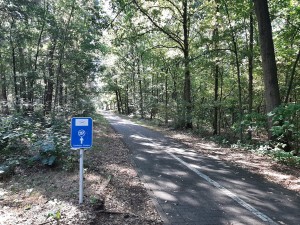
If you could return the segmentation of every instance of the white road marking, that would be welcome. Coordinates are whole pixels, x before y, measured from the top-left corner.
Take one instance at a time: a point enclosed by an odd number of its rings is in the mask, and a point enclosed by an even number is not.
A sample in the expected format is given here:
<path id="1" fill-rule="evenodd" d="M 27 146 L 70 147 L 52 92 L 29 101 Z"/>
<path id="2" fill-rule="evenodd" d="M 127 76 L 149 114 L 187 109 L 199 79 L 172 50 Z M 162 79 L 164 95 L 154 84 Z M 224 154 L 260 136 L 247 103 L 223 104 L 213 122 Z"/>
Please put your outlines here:
<path id="1" fill-rule="evenodd" d="M 223 193 L 232 199 L 259 218 L 263 221 L 268 223 L 269 224 L 274 225 L 278 225 L 278 224 L 266 215 L 259 211 L 255 208 L 247 203 L 235 194 L 227 189 L 217 182 L 213 180 L 208 176 L 204 174 L 184 161 L 173 154 L 167 151 L 166 150 L 167 153 L 179 162 L 185 166 L 189 169 L 194 172 L 199 176 L 207 181 L 215 187 L 222 191 Z"/>

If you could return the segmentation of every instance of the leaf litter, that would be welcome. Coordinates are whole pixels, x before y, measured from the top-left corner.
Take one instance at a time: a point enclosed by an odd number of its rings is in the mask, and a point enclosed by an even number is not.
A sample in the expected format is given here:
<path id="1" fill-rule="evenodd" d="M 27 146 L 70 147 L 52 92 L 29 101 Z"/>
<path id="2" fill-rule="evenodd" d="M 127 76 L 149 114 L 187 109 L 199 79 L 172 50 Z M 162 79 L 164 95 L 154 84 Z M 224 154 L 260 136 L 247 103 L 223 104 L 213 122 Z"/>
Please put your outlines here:
<path id="1" fill-rule="evenodd" d="M 129 151 L 122 142 L 117 134 L 106 124 L 102 124 L 96 123 L 94 127 L 94 139 L 93 148 L 85 151 L 84 160 L 84 203 L 79 205 L 78 187 L 79 185 L 79 160 L 78 165 L 74 171 L 69 172 L 56 168 L 35 167 L 31 168 L 19 166 L 16 170 L 15 175 L 9 179 L 0 181 L 0 225 L 50 225 L 54 224 L 67 225 L 112 225 L 116 224 L 137 225 L 143 224 L 155 225 L 159 225 L 163 224 L 146 189 L 139 178 L 135 169 L 131 162 Z M 77 154 L 79 158 L 79 152 L 73 152 Z"/>

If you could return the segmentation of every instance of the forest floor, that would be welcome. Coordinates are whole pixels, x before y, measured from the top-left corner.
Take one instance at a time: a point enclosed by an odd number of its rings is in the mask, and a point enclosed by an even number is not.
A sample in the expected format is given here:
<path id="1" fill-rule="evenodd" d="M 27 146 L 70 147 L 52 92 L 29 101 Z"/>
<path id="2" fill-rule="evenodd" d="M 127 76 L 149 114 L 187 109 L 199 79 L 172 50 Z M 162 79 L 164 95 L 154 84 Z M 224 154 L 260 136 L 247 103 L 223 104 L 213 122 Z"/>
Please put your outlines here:
<path id="1" fill-rule="evenodd" d="M 140 180 L 131 160 L 130 153 L 116 133 L 112 130 L 108 124 L 103 121 L 99 123 L 94 123 L 94 147 L 90 150 L 86 150 L 84 159 L 85 169 L 85 178 L 84 203 L 79 206 L 78 201 L 78 186 L 79 178 L 77 169 L 71 172 L 67 172 L 58 168 L 30 167 L 20 166 L 16 168 L 16 174 L 9 179 L 0 181 L 0 225 L 39 225 L 50 224 L 95 225 L 99 224 L 112 225 L 118 224 L 137 225 L 159 225 L 163 224 L 144 186 Z M 167 129 L 159 129 L 163 134 L 178 140 L 205 155 L 244 167 L 253 172 L 260 174 L 270 181 L 277 183 L 300 194 L 300 173 L 299 169 L 277 163 L 268 156 L 256 154 L 248 151 L 220 147 L 214 143 L 185 132 L 171 130 Z M 79 153 L 74 150 L 74 154 Z"/>
<path id="2" fill-rule="evenodd" d="M 4 180 L 0 180 L 0 225 L 52 225 L 57 224 L 64 225 L 68 224 L 73 225 L 119 225 L 123 224 L 132 225 L 161 225 L 162 222 L 144 186 L 141 182 L 132 164 L 128 150 L 118 136 L 108 124 L 104 120 L 99 123 L 94 121 L 94 133 L 93 148 L 85 151 L 84 160 L 84 200 L 83 204 L 79 205 L 79 195 L 78 191 L 79 181 L 79 161 L 75 169 L 71 172 L 64 171 L 59 167 L 53 168 L 20 166 L 16 168 L 16 172 L 11 178 Z M 75 150 L 73 154 L 80 155 Z"/>

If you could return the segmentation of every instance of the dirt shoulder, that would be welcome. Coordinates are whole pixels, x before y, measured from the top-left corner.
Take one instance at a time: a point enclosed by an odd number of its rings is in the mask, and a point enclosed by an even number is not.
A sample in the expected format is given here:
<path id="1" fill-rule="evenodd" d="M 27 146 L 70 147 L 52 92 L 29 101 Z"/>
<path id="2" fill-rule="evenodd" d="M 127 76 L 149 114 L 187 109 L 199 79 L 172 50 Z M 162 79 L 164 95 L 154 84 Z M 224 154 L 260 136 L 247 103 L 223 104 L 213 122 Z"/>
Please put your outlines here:
<path id="1" fill-rule="evenodd" d="M 15 225 L 19 224 L 26 225 L 63 224 L 82 225 L 92 225 L 103 224 L 108 225 L 121 224 L 136 225 L 145 224 L 158 225 L 162 223 L 144 186 L 141 182 L 131 162 L 128 150 L 124 145 L 116 133 L 104 122 L 94 124 L 94 140 L 93 149 L 85 151 L 84 168 L 84 181 L 85 185 L 84 196 L 84 203 L 79 206 L 78 201 L 78 190 L 79 180 L 77 166 L 73 172 L 69 172 L 56 168 L 33 167 L 31 168 L 18 166 L 15 175 L 8 179 L 0 181 L 0 225 Z M 73 153 L 79 155 L 78 151 Z"/>

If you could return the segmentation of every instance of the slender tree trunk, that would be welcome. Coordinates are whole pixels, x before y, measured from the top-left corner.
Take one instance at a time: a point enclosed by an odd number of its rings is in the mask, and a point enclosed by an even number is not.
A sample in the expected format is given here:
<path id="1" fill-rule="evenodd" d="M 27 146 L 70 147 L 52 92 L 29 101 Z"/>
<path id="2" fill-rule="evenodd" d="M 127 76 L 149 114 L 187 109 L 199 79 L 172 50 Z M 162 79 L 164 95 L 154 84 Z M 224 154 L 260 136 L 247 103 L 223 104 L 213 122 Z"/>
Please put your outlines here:
<path id="1" fill-rule="evenodd" d="M 75 0 L 73 0 L 71 9 L 65 28 L 63 36 L 63 38 L 60 50 L 58 66 L 57 72 L 56 83 L 55 93 L 54 106 L 58 105 L 57 104 L 61 106 L 63 105 L 63 81 L 64 83 L 63 76 L 63 61 L 65 53 L 66 44 L 67 42 L 67 38 L 70 26 L 71 19 L 72 19 L 75 8 Z"/>
<path id="2" fill-rule="evenodd" d="M 150 116 L 150 120 L 152 120 L 154 115 L 154 78 L 155 77 L 151 76 L 151 107 Z"/>
<path id="3" fill-rule="evenodd" d="M 218 105 L 219 93 L 218 94 L 219 86 L 219 66 L 217 65 L 215 65 L 214 77 L 215 77 L 214 95 L 214 112 L 213 129 L 213 135 L 218 135 L 218 115 L 219 109 Z"/>
<path id="4" fill-rule="evenodd" d="M 125 110 L 127 115 L 131 114 L 130 113 L 129 104 L 129 86 L 127 83 L 126 87 L 125 102 Z"/>
<path id="5" fill-rule="evenodd" d="M 121 114 L 121 101 L 119 97 L 120 97 L 118 85 L 118 81 L 116 79 L 115 81 L 115 86 L 116 84 L 115 92 L 116 96 L 117 104 L 118 113 Z"/>
<path id="6" fill-rule="evenodd" d="M 2 61 L 3 63 L 1 52 L 0 53 L 0 85 L 1 91 L 0 95 L 1 113 L 5 115 L 9 114 L 8 104 L 7 91 L 7 84 L 5 72 L 3 68 L 3 66 Z"/>
<path id="7" fill-rule="evenodd" d="M 250 17 L 249 15 L 250 24 L 249 35 L 250 33 L 249 44 L 248 63 L 248 93 L 249 97 L 248 104 L 248 113 L 251 114 L 253 110 L 253 56 L 254 38 L 254 30 L 253 11 L 253 4 L 251 0 L 250 2 Z M 252 138 L 252 126 L 248 128 L 248 139 L 251 140 Z"/>
<path id="8" fill-rule="evenodd" d="M 140 100 L 139 98 L 140 108 L 140 114 L 141 118 L 144 118 L 144 103 L 143 94 L 142 81 L 141 72 L 140 63 L 141 63 L 140 59 L 138 59 L 137 64 L 137 68 L 138 80 L 139 88 L 139 92 Z"/>
<path id="9" fill-rule="evenodd" d="M 19 91 L 21 99 L 19 100 L 23 102 L 23 103 L 22 107 L 25 112 L 28 108 L 27 103 L 28 105 L 27 92 L 27 88 L 25 74 L 25 61 L 24 52 L 22 47 L 19 47 L 19 71 L 21 76 L 20 77 L 20 81 L 21 83 Z"/>
<path id="10" fill-rule="evenodd" d="M 269 13 L 268 4 L 268 0 L 253 0 L 255 8 L 256 15 L 258 23 L 260 47 L 262 60 L 263 74 L 265 91 L 266 107 L 267 112 L 271 112 L 275 108 L 279 106 L 281 102 L 280 97 L 278 81 L 277 74 L 277 68 L 276 64 L 274 46 L 273 42 L 271 22 Z M 269 127 L 272 127 L 271 119 L 269 119 Z M 270 133 L 269 135 L 270 139 L 271 137 Z"/>
<path id="11" fill-rule="evenodd" d="M 168 99 L 169 101 L 168 90 L 168 77 L 166 74 L 165 79 L 165 124 L 168 124 L 169 115 L 168 110 L 169 112 L 168 107 L 168 103 L 169 105 Z"/>
<path id="12" fill-rule="evenodd" d="M 52 42 L 52 46 L 49 51 L 48 70 L 49 77 L 46 80 L 45 98 L 44 107 L 44 114 L 47 114 L 51 112 L 52 108 L 53 93 L 54 87 L 54 80 L 53 82 L 54 76 L 54 54 L 56 46 L 56 40 L 55 38 Z"/>
<path id="13" fill-rule="evenodd" d="M 242 120 L 243 115 L 242 102 L 242 94 L 241 81 L 240 66 L 238 54 L 238 48 L 236 39 L 236 35 L 233 29 L 229 13 L 228 8 L 226 3 L 225 1 L 225 6 L 228 19 L 231 32 L 231 36 L 234 50 L 235 60 L 236 68 L 237 72 L 238 90 L 238 97 L 239 115 L 239 120 Z M 239 137 L 242 142 L 243 139 L 243 129 L 241 124 L 240 123 L 239 132 Z"/>
<path id="14" fill-rule="evenodd" d="M 217 135 L 218 133 L 218 115 L 219 109 L 218 105 L 219 93 L 219 68 L 218 55 L 217 53 L 216 58 L 214 74 L 215 83 L 214 88 L 214 110 L 213 129 L 213 135 Z M 218 47 L 218 40 L 219 36 L 218 31 L 218 22 L 217 22 L 217 23 L 213 33 L 214 44 L 215 49 L 219 48 Z M 217 0 L 215 2 L 217 6 L 216 9 L 216 14 L 217 16 L 218 17 L 219 11 L 219 1 Z M 216 18 L 217 21 L 219 20 L 217 19 L 219 18 Z"/>
<path id="15" fill-rule="evenodd" d="M 297 55 L 296 58 L 295 63 L 294 61 L 293 67 L 291 73 L 290 82 L 289 80 L 288 88 L 285 99 L 285 103 L 288 103 L 289 101 L 289 97 L 294 83 L 294 79 L 296 71 L 296 68 L 298 63 L 300 59 L 300 50 L 299 50 Z"/>
<path id="16" fill-rule="evenodd" d="M 189 43 L 189 26 L 188 5 L 188 0 L 184 0 L 183 3 L 183 27 L 184 47 L 183 51 L 184 55 L 184 95 L 183 97 L 185 109 L 185 128 L 188 129 L 193 127 L 192 120 L 192 109 L 191 88 L 190 68 Z"/>
<path id="17" fill-rule="evenodd" d="M 17 70 L 15 49 L 16 47 L 14 46 L 12 34 L 12 29 L 15 24 L 14 25 L 14 20 L 11 24 L 10 36 L 11 54 L 12 60 L 13 78 L 15 101 L 15 109 L 18 114 L 20 111 L 20 103 L 19 88 L 17 76 Z"/>

